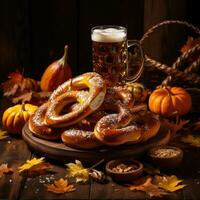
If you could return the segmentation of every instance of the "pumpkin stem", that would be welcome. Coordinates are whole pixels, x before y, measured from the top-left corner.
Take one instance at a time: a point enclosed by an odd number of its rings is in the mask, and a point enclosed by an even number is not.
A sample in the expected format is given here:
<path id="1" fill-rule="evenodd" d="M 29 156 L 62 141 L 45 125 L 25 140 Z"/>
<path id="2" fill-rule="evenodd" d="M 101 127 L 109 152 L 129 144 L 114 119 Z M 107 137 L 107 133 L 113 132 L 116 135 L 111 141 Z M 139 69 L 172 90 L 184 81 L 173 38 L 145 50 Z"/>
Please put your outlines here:
<path id="1" fill-rule="evenodd" d="M 68 58 L 68 45 L 65 45 L 64 50 L 64 54 L 62 58 L 62 59 L 64 62 L 63 67 L 67 67 L 68 65 L 68 60 L 67 62 Z"/>
<path id="2" fill-rule="evenodd" d="M 172 94 L 170 90 L 167 86 L 162 87 L 167 91 L 168 95 L 169 96 L 173 95 Z"/>
<path id="3" fill-rule="evenodd" d="M 21 111 L 25 111 L 26 110 L 25 107 L 25 103 L 23 103 L 22 102 Z"/>

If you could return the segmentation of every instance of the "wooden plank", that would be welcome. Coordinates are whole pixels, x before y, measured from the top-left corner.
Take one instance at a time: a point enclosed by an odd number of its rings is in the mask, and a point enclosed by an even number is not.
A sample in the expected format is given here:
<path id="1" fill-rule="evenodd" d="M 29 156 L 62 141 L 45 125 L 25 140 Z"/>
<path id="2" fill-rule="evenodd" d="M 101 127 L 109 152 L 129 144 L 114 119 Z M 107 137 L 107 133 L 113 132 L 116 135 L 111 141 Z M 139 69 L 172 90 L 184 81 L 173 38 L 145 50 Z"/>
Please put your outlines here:
<path id="1" fill-rule="evenodd" d="M 185 181 L 183 182 L 188 186 L 184 188 L 183 191 L 184 200 L 198 200 L 200 197 L 200 161 L 199 157 L 200 153 L 200 150 L 195 148 L 193 149 L 186 149 L 185 151 L 184 158 L 181 169 L 179 171 Z M 176 173 L 178 173 L 177 171 Z"/>
<path id="2" fill-rule="evenodd" d="M 76 68 L 77 57 L 76 56 L 76 16 L 76 1 L 70 0 L 64 1 L 66 0 L 52 0 L 46 1 L 34 0 L 30 1 L 31 24 L 32 32 L 31 31 L 32 61 L 32 66 L 31 73 L 33 77 L 39 80 L 43 72 L 48 65 L 62 57 L 64 49 L 64 45 L 69 44 L 69 52 L 68 59 L 69 63 L 72 68 L 73 74 L 76 74 L 77 69 Z"/>
<path id="3" fill-rule="evenodd" d="M 151 58 L 164 64 L 168 64 L 170 67 L 180 54 L 179 48 L 185 43 L 186 39 L 185 27 L 178 25 L 167 25 L 154 30 L 153 34 L 149 35 L 149 38 L 145 39 L 143 47 L 146 54 Z M 144 32 L 145 32 L 154 25 L 155 25 L 165 20 L 171 20 L 169 19 L 178 20 L 185 20 L 186 10 L 186 0 L 179 0 L 175 1 L 171 0 L 162 1 L 156 0 L 144 0 Z M 163 81 L 166 76 L 165 74 L 160 72 L 161 71 L 155 70 L 151 71 L 150 69 L 145 69 L 143 76 L 144 78 L 144 83 L 150 87 L 154 88 Z"/>
<path id="4" fill-rule="evenodd" d="M 146 195 L 144 192 L 136 191 L 132 191 L 128 189 L 129 188 L 111 181 L 109 181 L 109 182 L 105 184 L 101 184 L 94 182 L 92 182 L 91 186 L 90 199 L 94 200 L 113 199 L 127 200 L 129 199 L 142 200 L 146 199 Z"/>
<path id="5" fill-rule="evenodd" d="M 2 0 L 0 3 L 0 45 L 0 70 L 1 74 L 0 78 L 0 82 L 5 81 L 9 73 L 18 69 L 22 71 L 28 72 L 30 68 L 30 55 L 30 51 L 29 25 L 28 18 L 29 20 L 28 9 L 28 1 L 22 0 L 18 1 L 6 0 Z"/>
<path id="6" fill-rule="evenodd" d="M 168 25 L 156 30 L 146 41 L 144 46 L 146 51 L 148 55 L 157 60 L 167 64 L 171 64 L 177 57 L 180 54 L 179 49 L 181 45 L 185 42 L 185 35 L 183 30 L 180 25 Z M 169 19 L 178 20 L 185 20 L 186 10 L 186 0 L 179 0 L 175 1 L 171 0 L 162 1 L 156 0 L 145 0 L 144 9 L 144 33 L 152 26 L 165 20 L 171 20 Z"/>
<path id="7" fill-rule="evenodd" d="M 20 192 L 21 187 L 24 181 L 24 179 L 18 172 L 18 167 L 31 157 L 31 154 L 27 147 L 27 146 L 23 140 L 9 137 L 11 138 L 5 139 L 7 140 L 0 141 L 0 153 L 1 151 L 0 163 L 7 163 L 14 169 L 14 173 L 10 175 L 9 174 L 4 176 L 0 180 L 0 199 L 9 199 L 14 200 L 12 199 L 17 199 Z"/>
<path id="8" fill-rule="evenodd" d="M 58 195 L 47 191 L 45 185 L 51 184 L 56 180 L 60 178 L 64 178 L 66 175 L 66 167 L 65 169 L 64 164 L 62 165 L 58 165 L 60 164 L 50 161 L 53 166 L 52 171 L 56 173 L 54 174 L 48 174 L 40 176 L 33 178 L 28 178 L 25 183 L 24 188 L 23 188 L 20 196 L 20 200 L 39 199 L 47 200 L 52 199 L 58 200 L 61 199 L 89 199 L 89 191 L 90 187 L 89 184 L 76 184 L 73 180 L 69 181 L 74 184 L 76 188 L 76 191 L 68 193 Z"/>

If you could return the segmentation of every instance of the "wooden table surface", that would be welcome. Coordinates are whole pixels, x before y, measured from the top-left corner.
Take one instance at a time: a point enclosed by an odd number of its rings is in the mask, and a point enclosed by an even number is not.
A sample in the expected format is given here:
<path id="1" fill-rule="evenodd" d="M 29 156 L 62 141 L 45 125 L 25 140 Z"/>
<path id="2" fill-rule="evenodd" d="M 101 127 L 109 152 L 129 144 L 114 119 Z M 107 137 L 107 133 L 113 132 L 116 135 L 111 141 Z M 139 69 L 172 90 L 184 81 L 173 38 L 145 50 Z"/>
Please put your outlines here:
<path id="1" fill-rule="evenodd" d="M 130 191 L 127 187 L 118 184 L 110 180 L 107 184 L 101 184 L 91 181 L 87 184 L 75 184 L 76 190 L 75 192 L 67 193 L 63 195 L 57 195 L 46 191 L 45 184 L 52 183 L 53 181 L 66 175 L 66 169 L 64 163 L 59 163 L 47 160 L 53 165 L 54 174 L 48 174 L 30 178 L 31 177 L 24 177 L 18 173 L 17 168 L 27 160 L 35 156 L 29 149 L 25 143 L 21 138 L 9 137 L 3 140 L 0 140 L 0 164 L 4 163 L 8 163 L 14 169 L 14 173 L 8 174 L 3 175 L 0 179 L 0 200 L 12 200 L 19 199 L 24 200 L 33 199 L 35 200 L 40 199 L 44 200 L 55 199 L 121 199 L 149 199 L 148 195 L 142 192 L 138 191 Z M 173 193 L 160 199 L 183 199 L 185 200 L 190 199 L 194 200 L 200 199 L 200 150 L 194 149 L 184 149 L 184 159 L 182 164 L 177 169 L 172 171 L 171 173 L 183 179 L 184 179 L 184 184 L 188 185 L 184 189 Z M 3 99 L 0 99 L 0 118 L 2 117 L 2 113 L 8 105 L 7 101 Z"/>

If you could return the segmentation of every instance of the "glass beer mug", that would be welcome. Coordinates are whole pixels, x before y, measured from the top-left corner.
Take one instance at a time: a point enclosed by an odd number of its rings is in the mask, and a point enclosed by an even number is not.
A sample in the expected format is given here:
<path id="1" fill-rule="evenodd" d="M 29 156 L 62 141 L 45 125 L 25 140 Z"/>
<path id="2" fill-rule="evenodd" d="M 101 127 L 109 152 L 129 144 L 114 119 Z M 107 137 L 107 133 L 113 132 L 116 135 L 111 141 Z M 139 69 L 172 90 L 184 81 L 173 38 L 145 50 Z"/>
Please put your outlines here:
<path id="1" fill-rule="evenodd" d="M 119 85 L 123 84 L 127 82 L 135 82 L 141 75 L 143 71 L 144 62 L 144 58 L 142 49 L 138 41 L 131 40 L 127 40 L 127 30 L 125 27 L 117 26 L 97 26 L 92 28 L 91 32 L 92 46 L 92 53 L 93 71 L 97 72 L 103 76 L 109 86 Z M 135 47 L 140 54 L 140 60 L 141 60 L 138 70 L 133 69 L 134 63 L 131 63 L 130 55 L 128 51 L 129 47 Z M 131 74 L 132 71 L 135 74 Z"/>

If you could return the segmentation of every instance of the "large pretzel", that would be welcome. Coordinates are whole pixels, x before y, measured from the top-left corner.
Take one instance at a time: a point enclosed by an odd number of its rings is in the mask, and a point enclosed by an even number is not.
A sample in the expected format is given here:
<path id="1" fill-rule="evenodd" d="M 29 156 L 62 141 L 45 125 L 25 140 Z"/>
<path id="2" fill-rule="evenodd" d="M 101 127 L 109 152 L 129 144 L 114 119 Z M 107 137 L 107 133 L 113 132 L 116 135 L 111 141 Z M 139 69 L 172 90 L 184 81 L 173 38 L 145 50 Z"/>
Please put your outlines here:
<path id="1" fill-rule="evenodd" d="M 59 128 L 54 128 L 50 126 L 46 125 L 46 117 L 47 111 L 50 106 L 53 103 L 49 101 L 48 101 L 37 109 L 35 113 L 31 117 L 29 121 L 29 128 L 33 133 L 42 138 L 49 139 L 59 139 L 60 137 L 61 131 L 63 129 Z M 83 102 L 81 101 L 86 101 L 86 98 L 88 98 L 88 92 L 82 91 L 70 91 L 65 94 L 65 98 L 68 100 L 64 102 L 65 103 L 64 105 L 68 104 L 73 102 L 74 101 L 78 102 L 80 104 Z M 59 101 L 59 97 L 57 97 L 54 103 L 58 103 L 63 106 L 63 102 L 61 102 Z M 69 114 L 73 115 L 75 111 L 70 111 Z"/>
<path id="2" fill-rule="evenodd" d="M 143 116 L 136 114 L 136 113 L 147 108 L 143 105 L 134 107 L 128 103 L 132 101 L 128 100 L 127 95 L 117 95 L 117 90 L 110 89 L 112 90 L 107 93 L 108 97 L 105 100 L 106 103 L 101 106 L 107 105 L 107 107 L 111 107 L 118 111 L 118 114 L 112 114 L 102 117 L 97 123 L 94 129 L 95 136 L 103 143 L 107 145 L 120 145 L 126 143 L 136 143 L 147 140 L 154 136 L 158 131 L 160 127 L 160 121 L 157 115 L 145 112 Z M 116 98 L 117 96 L 117 102 Z"/>
<path id="3" fill-rule="evenodd" d="M 57 88 L 53 93 L 50 98 L 50 104 L 46 114 L 46 124 L 53 127 L 65 127 L 76 123 L 84 118 L 99 108 L 103 102 L 106 92 L 106 86 L 104 81 L 102 77 L 96 73 L 92 72 L 90 73 L 86 73 L 64 83 Z M 61 115 L 62 110 L 67 104 L 73 102 L 75 102 L 78 101 L 79 105 L 76 110 L 74 108 L 72 112 L 65 114 Z M 74 99 L 68 98 L 67 94 L 71 90 L 80 91 L 76 95 Z M 82 90 L 89 90 L 87 95 L 86 93 L 87 91 L 81 91 Z"/>
<path id="4" fill-rule="evenodd" d="M 96 73 L 87 73 L 77 77 L 70 81 L 66 82 L 56 89 L 52 94 L 49 101 L 40 107 L 38 109 L 33 116 L 29 119 L 29 129 L 36 135 L 43 138 L 48 139 L 55 139 L 60 138 L 61 130 L 60 128 L 53 128 L 54 126 L 59 127 L 65 127 L 78 122 L 85 117 L 98 108 L 103 102 L 106 91 L 106 87 L 104 81 L 101 76 Z M 61 111 L 65 107 L 72 103 L 76 103 L 68 107 L 67 114 L 59 115 Z M 86 91 L 82 90 L 86 88 Z M 50 117 L 54 117 L 53 119 Z"/>
<path id="5" fill-rule="evenodd" d="M 91 118 L 95 118 L 97 120 L 93 123 L 90 123 L 89 126 L 75 126 L 70 129 L 67 129 L 62 133 L 61 138 L 64 143 L 68 146 L 75 148 L 84 149 L 93 149 L 105 144 L 110 145 L 97 137 L 96 138 L 96 134 L 94 134 L 94 130 L 96 122 L 98 123 L 99 120 L 104 119 L 106 120 L 108 115 L 109 117 L 109 121 L 107 122 L 110 122 L 117 119 L 118 120 L 114 122 L 118 125 L 116 126 L 121 126 L 125 127 L 126 126 L 131 122 L 133 118 L 132 115 L 133 109 L 131 110 L 127 107 L 130 106 L 130 108 L 133 103 L 133 98 L 129 92 L 125 92 L 124 89 L 120 88 L 109 88 L 108 87 L 106 96 L 104 102 L 100 108 L 100 111 L 96 111 L 92 116 L 93 117 L 88 117 L 90 122 L 92 121 Z M 115 139 L 119 139 L 119 136 L 124 134 L 127 132 L 131 132 L 133 136 L 131 141 L 134 142 L 138 141 L 142 135 L 137 133 L 132 133 L 135 132 L 135 128 L 133 131 L 129 126 L 126 128 L 126 132 L 123 129 L 120 133 L 118 130 L 119 135 L 118 134 L 113 135 L 117 138 Z M 102 115 L 101 110 L 114 111 L 120 113 L 118 114 L 105 115 L 105 111 Z M 141 110 L 146 109 L 146 106 L 138 106 L 133 110 L 136 112 Z M 113 127 L 107 127 L 108 129 Z M 119 143 L 122 144 L 123 142 Z M 114 145 L 113 142 L 112 145 Z"/>
<path id="6" fill-rule="evenodd" d="M 47 110 L 47 109 L 49 105 L 49 101 L 38 108 L 34 114 L 30 117 L 28 125 L 29 126 L 29 130 L 37 136 L 42 138 L 51 140 L 58 139 L 60 138 L 61 130 L 55 129 L 49 128 L 51 127 L 46 126 L 45 121 L 45 117 Z"/>

